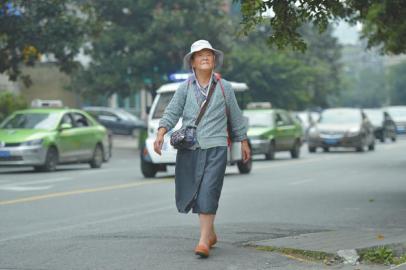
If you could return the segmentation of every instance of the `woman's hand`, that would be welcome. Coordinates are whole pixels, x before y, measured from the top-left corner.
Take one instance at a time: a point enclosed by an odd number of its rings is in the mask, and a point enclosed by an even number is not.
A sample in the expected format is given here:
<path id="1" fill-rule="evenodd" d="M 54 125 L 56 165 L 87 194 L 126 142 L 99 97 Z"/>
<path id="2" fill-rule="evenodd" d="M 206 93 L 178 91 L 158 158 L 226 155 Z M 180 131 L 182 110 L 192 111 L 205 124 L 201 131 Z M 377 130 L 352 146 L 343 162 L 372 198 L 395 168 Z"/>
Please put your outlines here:
<path id="1" fill-rule="evenodd" d="M 164 136 L 167 131 L 166 128 L 159 128 L 158 131 L 156 139 L 154 143 L 154 151 L 159 155 L 161 155 L 161 151 L 164 140 Z"/>
<path id="2" fill-rule="evenodd" d="M 243 162 L 245 163 L 251 159 L 251 153 L 250 148 L 248 142 L 248 140 L 244 140 L 241 142 L 241 146 Z"/>

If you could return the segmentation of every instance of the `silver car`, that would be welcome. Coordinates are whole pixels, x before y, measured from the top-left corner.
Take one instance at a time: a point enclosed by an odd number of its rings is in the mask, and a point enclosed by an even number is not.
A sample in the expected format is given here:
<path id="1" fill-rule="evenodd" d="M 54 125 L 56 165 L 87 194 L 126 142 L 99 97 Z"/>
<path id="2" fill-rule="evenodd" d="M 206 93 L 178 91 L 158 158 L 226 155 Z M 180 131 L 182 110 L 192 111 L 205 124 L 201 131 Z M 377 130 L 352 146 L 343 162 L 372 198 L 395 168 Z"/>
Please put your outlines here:
<path id="1" fill-rule="evenodd" d="M 375 150 L 375 140 L 373 127 L 366 115 L 362 111 L 361 109 L 349 108 L 336 108 L 323 111 L 318 122 L 313 125 L 309 130 L 308 145 L 308 149 L 311 153 L 316 152 L 317 148 L 320 147 L 327 153 L 332 147 L 347 147 L 354 148 L 359 152 L 363 152 L 366 146 L 370 150 Z"/>

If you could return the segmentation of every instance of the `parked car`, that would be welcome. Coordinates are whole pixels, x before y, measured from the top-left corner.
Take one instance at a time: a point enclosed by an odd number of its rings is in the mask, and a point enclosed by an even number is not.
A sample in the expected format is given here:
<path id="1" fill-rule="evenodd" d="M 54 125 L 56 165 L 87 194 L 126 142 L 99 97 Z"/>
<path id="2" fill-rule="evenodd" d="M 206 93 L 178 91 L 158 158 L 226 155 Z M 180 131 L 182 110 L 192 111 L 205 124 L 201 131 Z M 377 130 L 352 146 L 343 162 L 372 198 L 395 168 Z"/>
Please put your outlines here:
<path id="1" fill-rule="evenodd" d="M 364 147 L 368 147 L 369 150 L 375 150 L 375 143 L 374 130 L 372 125 L 365 114 L 360 109 L 352 108 L 333 108 L 324 110 L 321 115 L 319 121 L 310 128 L 309 132 L 308 149 L 310 153 L 316 152 L 317 148 L 320 147 L 327 153 L 331 147 L 350 147 L 355 149 L 360 152 L 364 151 Z"/>
<path id="2" fill-rule="evenodd" d="M 375 138 L 380 140 L 381 142 L 385 142 L 386 138 L 390 138 L 393 142 L 396 141 L 396 124 L 387 112 L 381 109 L 363 109 L 363 111 L 368 117 L 372 124 L 374 128 L 374 132 Z"/>
<path id="3" fill-rule="evenodd" d="M 153 145 L 155 140 L 160 118 L 161 118 L 166 108 L 180 84 L 182 82 L 175 82 L 162 85 L 159 89 L 158 89 L 149 113 L 148 122 L 148 134 L 146 139 L 141 148 L 141 171 L 145 177 L 154 177 L 158 171 L 166 171 L 168 165 L 175 165 L 176 161 L 176 156 L 177 150 L 170 145 L 170 135 L 175 131 L 181 128 L 182 124 L 182 120 L 181 118 L 172 130 L 168 131 L 164 138 L 164 143 L 162 149 L 162 155 L 155 154 Z M 241 143 L 232 143 L 228 150 L 228 165 L 237 165 L 239 172 L 245 174 L 250 172 L 252 167 L 252 159 L 245 163 L 242 162 Z M 230 82 L 232 87 L 236 94 L 238 100 L 238 95 L 248 90 L 248 86 L 244 83 Z"/>
<path id="4" fill-rule="evenodd" d="M 74 109 L 52 108 L 40 108 L 18 111 L 6 118 L 0 125 L 0 166 L 32 166 L 39 171 L 55 171 L 57 164 L 74 163 L 89 163 L 92 168 L 101 168 L 103 161 L 108 161 L 110 156 L 108 144 L 108 138 L 106 128 L 101 125 L 87 113 L 83 111 Z"/>
<path id="5" fill-rule="evenodd" d="M 392 118 L 394 121 L 396 125 L 396 130 L 398 134 L 406 134 L 406 106 L 390 106 L 386 108 L 386 110 Z"/>
<path id="6" fill-rule="evenodd" d="M 117 108 L 101 107 L 83 107 L 83 110 L 91 114 L 103 125 L 110 130 L 115 134 L 127 135 L 131 135 L 135 136 L 138 130 L 142 128 L 146 128 L 145 122 L 140 119 L 136 116 L 122 109 Z"/>
<path id="7" fill-rule="evenodd" d="M 299 158 L 301 145 L 303 140 L 303 131 L 298 121 L 292 118 L 286 110 L 278 109 L 248 109 L 243 111 L 244 116 L 248 117 L 249 125 L 248 136 L 251 142 L 252 150 L 252 154 L 265 154 L 265 157 L 268 161 L 274 159 L 275 153 L 282 151 L 289 151 L 292 158 Z"/>

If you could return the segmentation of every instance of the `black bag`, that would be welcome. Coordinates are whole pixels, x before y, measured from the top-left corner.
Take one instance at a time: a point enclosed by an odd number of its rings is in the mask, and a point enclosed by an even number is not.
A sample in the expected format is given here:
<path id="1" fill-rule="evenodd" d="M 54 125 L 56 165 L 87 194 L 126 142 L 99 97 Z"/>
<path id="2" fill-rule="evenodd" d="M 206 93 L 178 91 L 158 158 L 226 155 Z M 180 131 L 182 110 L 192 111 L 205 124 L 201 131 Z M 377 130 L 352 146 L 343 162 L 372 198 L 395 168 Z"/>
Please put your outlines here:
<path id="1" fill-rule="evenodd" d="M 195 122 L 195 126 L 188 126 L 184 128 L 182 128 L 172 133 L 170 139 L 170 144 L 176 149 L 188 149 L 192 147 L 196 144 L 197 140 L 197 136 L 196 129 L 202 117 L 205 112 L 211 97 L 217 84 L 215 80 L 213 80 L 212 84 L 205 102 L 203 105 Z"/>
<path id="2" fill-rule="evenodd" d="M 179 129 L 171 134 L 170 141 L 171 145 L 176 149 L 187 149 L 195 145 L 196 141 L 197 141 L 196 134 L 196 127 L 192 126 L 187 126 L 189 127 Z"/>

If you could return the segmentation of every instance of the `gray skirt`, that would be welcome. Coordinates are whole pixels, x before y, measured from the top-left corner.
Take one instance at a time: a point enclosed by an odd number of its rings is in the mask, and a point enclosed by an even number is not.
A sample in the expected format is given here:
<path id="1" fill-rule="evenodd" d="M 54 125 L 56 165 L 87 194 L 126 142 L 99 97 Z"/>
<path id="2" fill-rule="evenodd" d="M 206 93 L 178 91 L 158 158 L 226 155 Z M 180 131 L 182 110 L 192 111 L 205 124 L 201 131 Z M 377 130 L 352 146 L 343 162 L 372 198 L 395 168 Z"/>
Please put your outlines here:
<path id="1" fill-rule="evenodd" d="M 223 184 L 227 160 L 227 147 L 213 147 L 215 148 L 190 150 L 178 150 L 176 159 L 175 178 L 175 189 L 176 205 L 179 212 L 187 213 L 193 208 L 193 213 L 212 214 L 216 214 Z"/>

